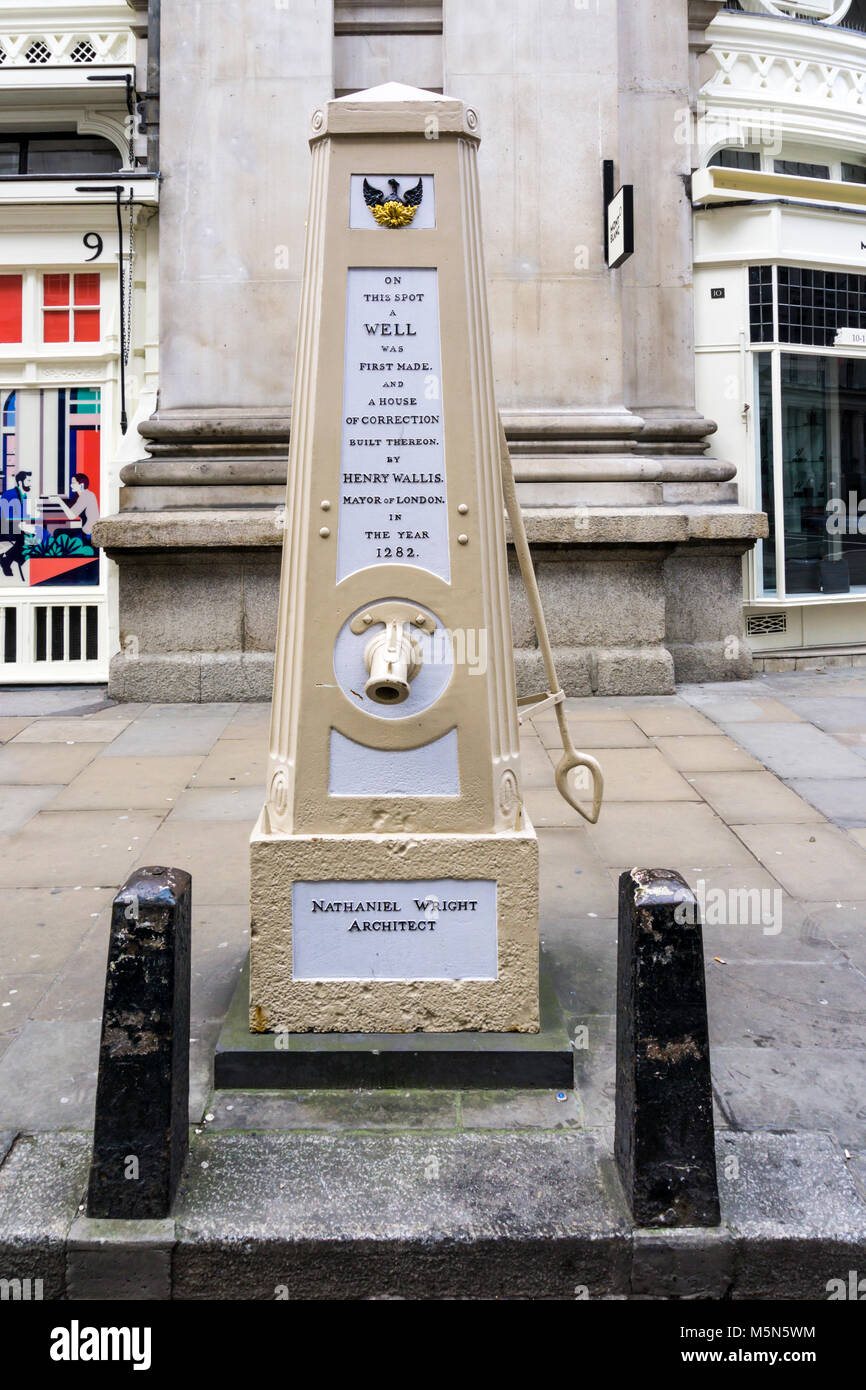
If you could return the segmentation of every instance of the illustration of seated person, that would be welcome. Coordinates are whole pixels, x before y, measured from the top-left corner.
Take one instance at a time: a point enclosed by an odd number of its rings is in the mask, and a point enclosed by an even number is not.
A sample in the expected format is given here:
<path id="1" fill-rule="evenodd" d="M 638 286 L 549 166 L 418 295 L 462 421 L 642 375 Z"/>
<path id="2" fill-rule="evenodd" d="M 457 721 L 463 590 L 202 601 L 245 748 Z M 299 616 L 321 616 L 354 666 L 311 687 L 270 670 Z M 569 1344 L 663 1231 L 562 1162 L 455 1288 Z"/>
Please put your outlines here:
<path id="1" fill-rule="evenodd" d="M 25 579 L 23 565 L 26 558 L 25 548 L 29 537 L 36 535 L 36 526 L 32 518 L 30 487 L 33 473 L 22 470 L 15 474 L 14 487 L 4 490 L 0 496 L 0 569 L 6 577 L 13 578 L 13 566 L 17 566 L 21 580 Z"/>
<path id="2" fill-rule="evenodd" d="M 68 506 L 64 498 L 57 496 L 51 499 L 62 511 L 69 521 L 81 527 L 79 533 L 90 545 L 93 525 L 99 517 L 99 505 L 95 493 L 90 490 L 88 475 L 80 472 L 73 475 L 70 485 L 72 493 L 76 494 L 76 499 L 72 506 Z"/>

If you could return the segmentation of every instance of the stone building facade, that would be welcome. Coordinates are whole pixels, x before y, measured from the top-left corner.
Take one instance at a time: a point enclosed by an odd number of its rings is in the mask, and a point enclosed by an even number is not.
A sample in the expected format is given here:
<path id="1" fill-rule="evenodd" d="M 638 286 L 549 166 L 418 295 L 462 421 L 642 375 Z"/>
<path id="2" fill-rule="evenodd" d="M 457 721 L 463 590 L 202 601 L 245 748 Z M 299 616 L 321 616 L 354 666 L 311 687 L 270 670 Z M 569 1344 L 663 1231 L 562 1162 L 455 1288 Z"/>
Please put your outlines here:
<path id="1" fill-rule="evenodd" d="M 740 678 L 752 670 L 742 611 L 743 560 L 767 526 L 759 506 L 738 502 L 735 462 L 710 452 L 714 423 L 695 407 L 692 150 L 680 137 L 683 113 L 697 110 L 701 57 L 722 0 L 489 0 L 362 4 L 315 0 L 152 0 L 126 8 L 150 43 L 137 57 L 139 172 L 159 176 L 159 249 L 145 288 L 158 298 L 158 401 L 137 413 L 132 445 L 116 440 L 117 499 L 96 524 L 93 538 L 117 568 L 110 692 L 124 699 L 207 700 L 264 698 L 270 695 L 296 328 L 308 183 L 310 114 L 323 100 L 392 80 L 462 97 L 480 112 L 484 231 L 498 394 L 563 683 L 573 695 L 670 692 L 675 680 Z M 617 181 L 635 185 L 635 253 L 617 270 L 605 264 L 602 161 L 614 160 Z M 515 578 L 512 607 L 520 688 L 544 686 L 527 605 Z"/>

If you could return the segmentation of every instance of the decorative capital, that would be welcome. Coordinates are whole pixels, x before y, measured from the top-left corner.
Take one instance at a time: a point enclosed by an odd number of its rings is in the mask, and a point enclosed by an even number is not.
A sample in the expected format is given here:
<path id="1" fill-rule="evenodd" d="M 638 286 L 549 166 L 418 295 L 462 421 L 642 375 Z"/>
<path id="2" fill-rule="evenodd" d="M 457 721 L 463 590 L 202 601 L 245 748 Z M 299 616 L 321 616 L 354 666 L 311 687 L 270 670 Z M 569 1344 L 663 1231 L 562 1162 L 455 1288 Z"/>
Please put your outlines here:
<path id="1" fill-rule="evenodd" d="M 392 82 L 329 101 L 316 109 L 311 118 L 310 139 L 311 143 L 326 136 L 415 134 L 434 140 L 444 135 L 457 135 L 479 139 L 479 119 L 476 109 L 466 106 L 460 99 Z"/>

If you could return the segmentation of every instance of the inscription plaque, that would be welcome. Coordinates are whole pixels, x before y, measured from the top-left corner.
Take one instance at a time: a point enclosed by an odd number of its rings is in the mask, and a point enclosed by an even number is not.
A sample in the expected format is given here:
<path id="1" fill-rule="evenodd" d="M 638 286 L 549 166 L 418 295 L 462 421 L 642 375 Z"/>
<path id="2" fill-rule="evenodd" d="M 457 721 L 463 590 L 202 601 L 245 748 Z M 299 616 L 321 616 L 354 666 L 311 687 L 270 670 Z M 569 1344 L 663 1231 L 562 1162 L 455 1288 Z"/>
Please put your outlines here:
<path id="1" fill-rule="evenodd" d="M 398 980 L 429 979 L 497 979 L 497 894 L 495 881 L 442 879 L 431 880 L 295 882 L 292 887 L 292 926 L 293 980 L 361 979 Z"/>
<path id="2" fill-rule="evenodd" d="M 437 270 L 424 268 L 393 269 L 349 268 L 347 277 L 346 326 L 338 539 L 338 582 L 359 570 L 381 564 L 401 564 L 425 570 L 450 581 L 446 482 L 444 457 Z"/>

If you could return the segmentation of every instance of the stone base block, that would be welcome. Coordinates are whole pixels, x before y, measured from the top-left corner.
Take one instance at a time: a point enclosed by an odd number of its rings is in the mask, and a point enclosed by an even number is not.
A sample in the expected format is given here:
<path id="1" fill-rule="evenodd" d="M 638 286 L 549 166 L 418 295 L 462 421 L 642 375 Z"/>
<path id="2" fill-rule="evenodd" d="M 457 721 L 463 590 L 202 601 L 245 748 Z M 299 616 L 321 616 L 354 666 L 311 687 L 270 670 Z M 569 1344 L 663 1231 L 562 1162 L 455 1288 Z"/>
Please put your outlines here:
<path id="1" fill-rule="evenodd" d="M 653 645 L 630 648 L 618 647 L 602 649 L 597 654 L 597 678 L 595 693 L 602 696 L 615 695 L 649 695 L 674 693 L 674 664 L 670 652 L 662 645 Z"/>
<path id="2" fill-rule="evenodd" d="M 120 653 L 113 657 L 110 665 L 108 691 L 111 697 L 122 702 L 170 702 L 215 703 L 235 701 L 270 701 L 273 689 L 274 657 L 272 652 L 188 652 L 150 653 L 135 657 Z"/>
<path id="3" fill-rule="evenodd" d="M 252 1031 L 379 1033 L 486 1031 L 539 1032 L 538 943 L 538 852 L 535 831 L 528 822 L 521 832 L 480 835 L 441 834 L 275 835 L 268 832 L 263 812 L 251 836 L 251 952 L 250 1023 Z M 460 881 L 493 882 L 496 887 L 496 934 L 492 978 L 405 978 L 413 960 L 423 961 L 424 932 L 411 937 L 402 930 L 386 939 L 395 946 L 395 978 L 372 977 L 336 978 L 294 978 L 301 968 L 293 969 L 293 884 L 323 884 L 322 901 L 343 900 L 354 895 L 344 885 L 362 883 L 370 900 L 388 896 L 375 885 L 407 882 L 420 886 L 409 898 L 424 896 L 424 884 L 443 879 L 455 881 L 455 895 L 460 895 Z M 365 914 L 322 918 L 322 930 L 345 929 L 347 943 L 352 922 Z M 353 947 L 361 940 L 377 943 L 387 938 L 372 932 L 368 938 L 351 938 Z M 436 920 L 434 930 L 447 933 L 447 914 Z M 381 909 L 381 920 L 389 920 L 389 909 Z"/>
<path id="4" fill-rule="evenodd" d="M 708 681 L 728 681 L 750 679 L 753 674 L 753 660 L 748 644 L 738 636 L 733 636 L 727 641 L 692 643 L 675 643 L 670 646 L 677 683 L 694 683 Z"/>

